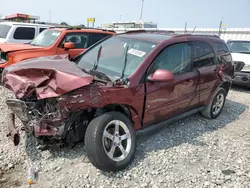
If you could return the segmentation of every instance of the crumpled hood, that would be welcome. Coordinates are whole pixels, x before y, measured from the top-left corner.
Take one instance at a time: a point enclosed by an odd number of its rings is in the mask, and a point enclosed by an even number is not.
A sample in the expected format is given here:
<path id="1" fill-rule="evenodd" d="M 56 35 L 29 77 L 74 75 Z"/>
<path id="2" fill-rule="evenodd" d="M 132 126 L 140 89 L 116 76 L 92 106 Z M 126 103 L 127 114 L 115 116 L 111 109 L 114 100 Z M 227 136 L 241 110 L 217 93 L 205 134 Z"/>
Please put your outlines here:
<path id="1" fill-rule="evenodd" d="M 0 43 L 0 50 L 4 52 L 18 51 L 23 50 L 31 50 L 43 48 L 38 46 L 33 46 L 29 44 L 17 43 Z"/>
<path id="2" fill-rule="evenodd" d="M 17 98 L 22 98 L 28 96 L 35 90 L 38 99 L 56 97 L 68 92 L 76 89 L 90 84 L 93 80 L 93 76 L 85 73 L 80 69 L 72 62 L 65 58 L 67 56 L 51 56 L 45 57 L 37 58 L 30 60 L 23 61 L 17 64 L 12 65 L 5 68 L 2 75 L 2 82 L 4 86 L 14 92 Z"/>

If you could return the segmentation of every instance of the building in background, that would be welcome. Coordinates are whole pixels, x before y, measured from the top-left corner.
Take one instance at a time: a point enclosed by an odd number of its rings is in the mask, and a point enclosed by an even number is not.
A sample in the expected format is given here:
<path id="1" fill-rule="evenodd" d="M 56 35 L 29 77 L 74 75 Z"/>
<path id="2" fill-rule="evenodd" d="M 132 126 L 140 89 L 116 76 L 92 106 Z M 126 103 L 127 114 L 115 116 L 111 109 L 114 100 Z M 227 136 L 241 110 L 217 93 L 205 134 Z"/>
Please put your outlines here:
<path id="1" fill-rule="evenodd" d="M 12 15 L 6 16 L 2 19 L 4 20 L 7 21 L 22 22 L 31 23 L 35 23 L 41 18 L 38 16 L 36 16 L 24 14 L 17 13 Z"/>
<path id="2" fill-rule="evenodd" d="M 138 21 L 128 21 L 124 22 L 118 21 L 120 22 L 115 22 L 102 24 L 101 28 L 157 28 L 157 23 L 150 22 Z"/>

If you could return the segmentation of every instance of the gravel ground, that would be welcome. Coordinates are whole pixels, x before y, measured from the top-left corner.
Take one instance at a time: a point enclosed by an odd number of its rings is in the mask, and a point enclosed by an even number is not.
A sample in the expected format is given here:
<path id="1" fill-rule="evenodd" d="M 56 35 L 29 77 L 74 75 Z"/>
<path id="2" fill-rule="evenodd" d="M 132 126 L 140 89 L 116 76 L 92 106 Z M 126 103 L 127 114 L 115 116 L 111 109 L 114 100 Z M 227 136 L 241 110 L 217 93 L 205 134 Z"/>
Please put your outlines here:
<path id="1" fill-rule="evenodd" d="M 215 120 L 207 120 L 199 115 L 195 115 L 165 127 L 154 133 L 150 132 L 139 137 L 135 160 L 127 169 L 118 173 L 103 173 L 95 168 L 91 164 L 85 156 L 84 146 L 80 144 L 73 148 L 54 149 L 37 153 L 35 152 L 34 147 L 29 146 L 32 142 L 31 138 L 23 139 L 18 147 L 13 146 L 12 142 L 7 139 L 5 135 L 6 131 L 5 125 L 6 109 L 4 102 L 5 98 L 8 94 L 1 87 L 0 96 L 2 96 L 0 103 L 0 139 L 0 187 L 28 187 L 26 182 L 27 174 L 27 167 L 29 160 L 28 153 L 40 169 L 38 180 L 32 187 L 41 188 L 53 187 L 55 188 L 106 187 L 151 187 L 155 188 L 160 187 L 182 188 L 195 187 L 233 187 L 237 188 L 246 187 L 250 187 L 250 118 L 249 114 L 250 98 L 249 91 L 238 88 L 233 88 L 230 92 L 227 99 L 223 113 Z M 28 145 L 27 150 L 25 150 L 25 145 Z"/>

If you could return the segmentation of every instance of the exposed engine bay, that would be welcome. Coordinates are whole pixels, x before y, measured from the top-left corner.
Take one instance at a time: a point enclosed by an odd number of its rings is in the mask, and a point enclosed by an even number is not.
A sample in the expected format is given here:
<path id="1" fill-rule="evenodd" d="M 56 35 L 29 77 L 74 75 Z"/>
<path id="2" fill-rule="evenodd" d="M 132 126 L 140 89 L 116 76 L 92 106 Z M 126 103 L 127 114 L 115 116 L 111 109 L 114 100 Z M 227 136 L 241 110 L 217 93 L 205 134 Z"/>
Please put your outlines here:
<path id="1" fill-rule="evenodd" d="M 70 93 L 61 97 L 52 98 L 37 100 L 35 94 L 23 99 L 10 99 L 6 102 L 9 107 L 16 116 L 21 120 L 23 124 L 20 130 L 30 133 L 34 134 L 35 137 L 38 138 L 39 143 L 48 145 L 57 143 L 60 144 L 66 144 L 73 145 L 78 142 L 84 140 L 85 133 L 87 126 L 91 120 L 100 109 L 87 109 L 83 110 L 84 106 L 80 103 L 85 101 L 81 99 L 78 89 L 76 92 Z M 75 110 L 70 109 L 71 105 L 76 104 L 76 102 L 78 107 L 74 109 Z M 82 89 L 80 93 L 84 94 Z M 69 100 L 72 98 L 73 100 Z"/>

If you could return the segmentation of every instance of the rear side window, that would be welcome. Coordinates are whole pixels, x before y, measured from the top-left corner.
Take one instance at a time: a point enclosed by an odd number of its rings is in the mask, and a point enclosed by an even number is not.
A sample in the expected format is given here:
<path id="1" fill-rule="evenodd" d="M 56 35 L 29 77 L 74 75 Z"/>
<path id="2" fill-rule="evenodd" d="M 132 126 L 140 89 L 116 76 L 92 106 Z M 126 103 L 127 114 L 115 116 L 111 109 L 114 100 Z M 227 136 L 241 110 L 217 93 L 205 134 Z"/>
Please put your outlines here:
<path id="1" fill-rule="evenodd" d="M 215 49 L 216 53 L 228 53 L 229 51 L 226 45 L 225 44 L 216 42 L 215 45 Z"/>
<path id="2" fill-rule="evenodd" d="M 192 42 L 193 52 L 193 67 L 196 68 L 204 67 L 214 65 L 215 63 L 215 55 L 212 48 L 208 43 L 204 42 Z"/>
<path id="3" fill-rule="evenodd" d="M 92 36 L 92 40 L 90 46 L 103 39 L 104 38 L 108 37 L 109 36 L 111 35 L 109 34 L 105 34 L 93 33 L 91 34 Z"/>
<path id="4" fill-rule="evenodd" d="M 24 40 L 29 40 L 34 39 L 35 35 L 35 28 L 29 27 L 18 27 L 15 31 L 13 38 L 15 39 Z"/>
<path id="5" fill-rule="evenodd" d="M 39 33 L 40 33 L 44 30 L 48 28 L 39 28 Z"/>
<path id="6" fill-rule="evenodd" d="M 0 24 L 0 38 L 6 38 L 8 33 L 11 28 L 11 26 L 7 25 Z"/>

